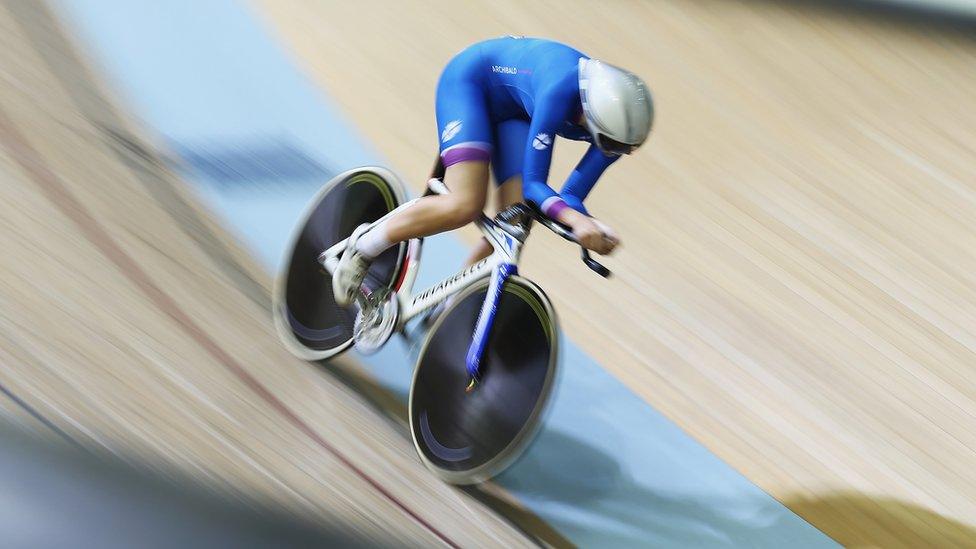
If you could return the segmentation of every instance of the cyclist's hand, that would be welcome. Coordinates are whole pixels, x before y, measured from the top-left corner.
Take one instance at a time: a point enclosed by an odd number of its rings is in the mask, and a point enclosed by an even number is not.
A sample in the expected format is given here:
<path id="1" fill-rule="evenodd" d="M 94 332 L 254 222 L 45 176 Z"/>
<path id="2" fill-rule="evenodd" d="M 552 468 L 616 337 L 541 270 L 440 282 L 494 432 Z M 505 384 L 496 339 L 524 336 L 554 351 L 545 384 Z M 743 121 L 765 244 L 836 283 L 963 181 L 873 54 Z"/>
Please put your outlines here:
<path id="1" fill-rule="evenodd" d="M 601 222 L 573 210 L 564 222 L 570 226 L 579 244 L 588 249 L 602 255 L 607 255 L 613 251 L 620 241 L 614 230 Z M 568 207 L 564 212 L 571 212 Z"/>
<path id="2" fill-rule="evenodd" d="M 603 233 L 606 239 L 612 243 L 611 252 L 615 250 L 621 243 L 619 235 L 613 228 L 606 224 L 595 218 L 591 218 L 591 219 Z"/>

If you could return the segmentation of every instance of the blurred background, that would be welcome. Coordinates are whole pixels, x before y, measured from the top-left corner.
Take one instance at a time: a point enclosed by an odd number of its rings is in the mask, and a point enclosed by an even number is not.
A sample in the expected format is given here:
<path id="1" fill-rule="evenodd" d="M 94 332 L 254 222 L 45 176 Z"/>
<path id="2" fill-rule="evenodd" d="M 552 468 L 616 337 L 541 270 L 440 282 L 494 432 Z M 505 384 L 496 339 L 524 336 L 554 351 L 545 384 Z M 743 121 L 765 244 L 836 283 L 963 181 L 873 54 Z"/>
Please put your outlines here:
<path id="1" fill-rule="evenodd" d="M 0 6 L 0 439 L 0 545 L 9 546 L 644 546 L 667 547 L 976 546 L 976 162 L 976 6 L 963 0 L 879 2 L 797 1 L 414 2 L 5 0 Z M 367 163 L 389 166 L 419 194 L 435 157 L 434 86 L 444 63 L 472 42 L 508 33 L 552 38 L 642 75 L 654 92 L 658 118 L 649 144 L 610 170 L 587 204 L 620 231 L 625 246 L 607 262 L 616 276 L 606 282 L 580 266 L 572 248 L 541 232 L 531 239 L 522 270 L 545 287 L 560 312 L 565 366 L 542 431 L 525 455 L 500 477 L 464 490 L 439 483 L 416 458 L 405 423 L 406 395 L 416 348 L 399 339 L 368 359 L 351 353 L 323 365 L 300 362 L 280 347 L 271 325 L 269 288 L 293 223 L 314 191 L 338 172 Z M 430 240 L 420 285 L 459 265 L 477 233 L 464 229 Z M 583 151 L 578 143 L 558 142 L 552 180 L 567 175 Z"/>

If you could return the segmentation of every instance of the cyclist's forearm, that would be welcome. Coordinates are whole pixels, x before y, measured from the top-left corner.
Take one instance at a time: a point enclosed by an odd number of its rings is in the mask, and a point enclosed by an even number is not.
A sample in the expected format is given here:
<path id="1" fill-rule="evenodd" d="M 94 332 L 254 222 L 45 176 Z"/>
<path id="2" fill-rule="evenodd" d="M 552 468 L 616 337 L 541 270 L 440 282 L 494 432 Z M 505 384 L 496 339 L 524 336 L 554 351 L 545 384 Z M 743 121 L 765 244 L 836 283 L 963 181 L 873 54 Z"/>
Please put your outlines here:
<path id="1" fill-rule="evenodd" d="M 560 192 L 560 196 L 569 207 L 585 215 L 590 215 L 587 209 L 580 198 L 571 194 L 564 192 Z"/>
<path id="2" fill-rule="evenodd" d="M 565 210 L 572 210 L 587 216 L 589 214 L 580 199 L 571 195 L 565 195 L 562 193 L 558 193 L 546 185 L 539 183 L 529 183 L 523 185 L 524 191 L 524 199 L 535 204 L 548 216 L 562 222 L 561 216 Z M 535 185 L 541 186 L 541 188 L 535 187 Z M 564 214 L 572 217 L 572 214 Z"/>
<path id="3" fill-rule="evenodd" d="M 559 194 L 544 182 L 537 179 L 527 177 L 523 182 L 523 196 L 525 200 L 536 205 L 547 215 L 554 218 L 558 213 L 558 211 L 566 206 Z"/>
<path id="4" fill-rule="evenodd" d="M 588 216 L 570 207 L 566 207 L 557 214 L 555 218 L 556 220 L 565 225 L 572 227 L 582 219 Z"/>
<path id="5" fill-rule="evenodd" d="M 581 201 L 585 200 L 590 192 L 609 166 L 616 162 L 619 157 L 615 156 L 607 157 L 595 146 L 591 145 L 575 168 L 568 177 L 560 192 L 563 197 L 572 196 L 577 198 Z"/>

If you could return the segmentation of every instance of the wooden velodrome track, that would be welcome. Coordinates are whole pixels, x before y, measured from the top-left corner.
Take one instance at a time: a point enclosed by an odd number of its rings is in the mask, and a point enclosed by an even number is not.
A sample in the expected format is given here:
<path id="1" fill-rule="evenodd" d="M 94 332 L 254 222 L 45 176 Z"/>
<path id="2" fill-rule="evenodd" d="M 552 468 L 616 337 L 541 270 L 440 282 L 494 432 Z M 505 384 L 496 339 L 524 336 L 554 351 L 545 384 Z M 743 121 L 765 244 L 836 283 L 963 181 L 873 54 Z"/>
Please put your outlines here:
<path id="1" fill-rule="evenodd" d="M 44 6 L 38 2 L 0 3 L 0 248 L 5 256 L 0 265 L 0 407 L 4 414 L 43 429 L 42 422 L 86 446 L 105 448 L 130 460 L 192 473 L 215 488 L 274 503 L 312 520 L 342 521 L 376 543 L 416 546 L 525 546 L 530 540 L 469 495 L 436 481 L 422 468 L 407 437 L 343 384 L 287 354 L 278 343 L 270 323 L 267 278 L 194 202 L 174 176 L 137 146 L 141 139 L 95 82 Z"/>
<path id="2" fill-rule="evenodd" d="M 511 33 L 555 38 L 645 75 L 655 92 L 658 116 L 650 145 L 614 167 L 591 199 L 592 211 L 618 227 L 626 245 L 610 263 L 617 277 L 607 284 L 580 267 L 572 251 L 553 238 L 534 236 L 525 269 L 551 291 L 569 336 L 651 404 L 756 483 L 830 536 L 847 545 L 906 546 L 976 545 L 976 229 L 976 108 L 976 42 L 970 37 L 787 4 L 759 2 L 432 2 L 420 4 L 263 0 L 258 7 L 308 70 L 418 191 L 436 150 L 432 97 L 439 70 L 452 55 L 474 40 Z M 582 149 L 561 142 L 553 173 L 567 173 Z"/>

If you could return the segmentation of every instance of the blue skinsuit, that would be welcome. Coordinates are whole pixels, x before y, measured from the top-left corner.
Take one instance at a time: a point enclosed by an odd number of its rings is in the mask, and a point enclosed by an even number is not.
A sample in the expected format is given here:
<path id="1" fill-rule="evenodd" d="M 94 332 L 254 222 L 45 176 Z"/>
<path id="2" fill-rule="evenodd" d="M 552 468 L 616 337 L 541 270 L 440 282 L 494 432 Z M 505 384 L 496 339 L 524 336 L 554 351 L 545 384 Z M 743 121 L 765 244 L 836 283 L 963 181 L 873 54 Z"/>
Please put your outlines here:
<path id="1" fill-rule="evenodd" d="M 583 201 L 607 167 L 620 157 L 606 155 L 592 143 L 558 194 L 547 183 L 555 134 L 573 140 L 592 141 L 589 131 L 575 123 L 582 111 L 579 92 L 578 75 L 579 59 L 588 57 L 577 50 L 556 42 L 540 39 L 506 37 L 476 43 L 455 56 L 444 69 L 437 87 L 436 110 L 441 156 L 446 166 L 469 160 L 490 161 L 496 181 L 500 184 L 517 174 L 522 173 L 524 198 L 534 203 L 553 216 L 566 205 L 586 214 Z"/>

